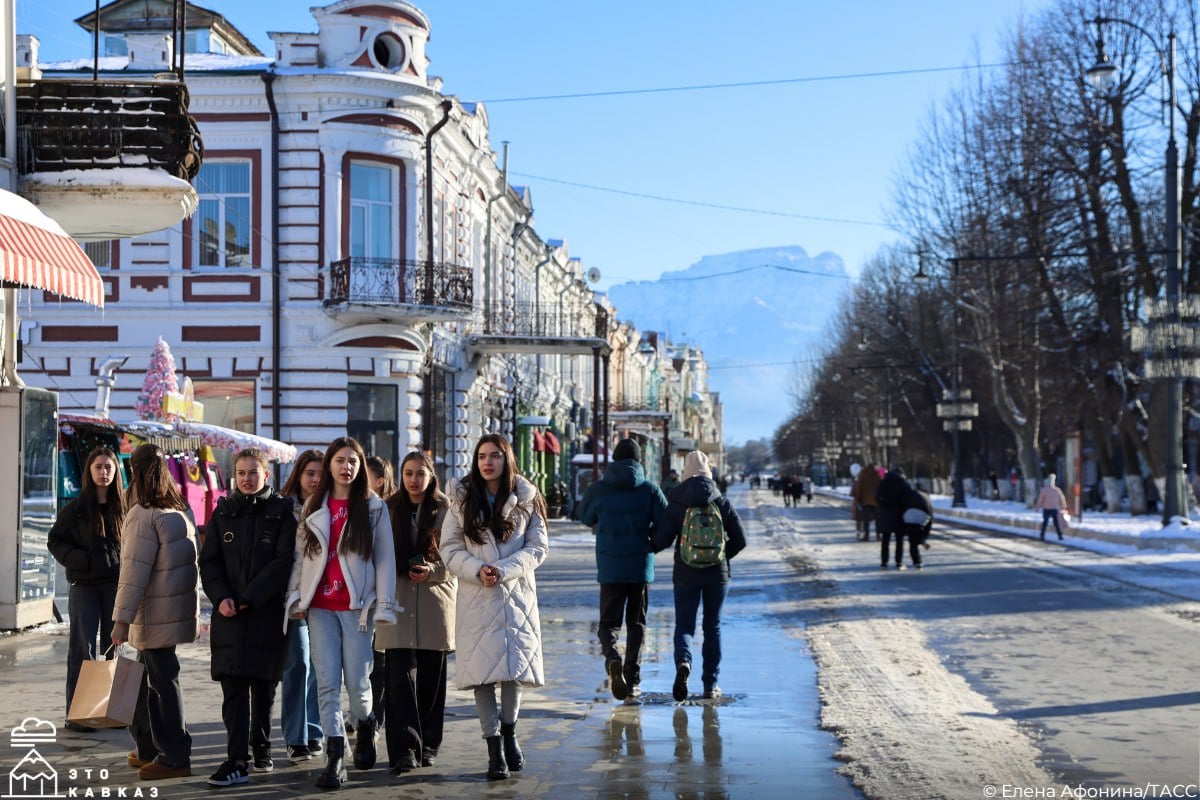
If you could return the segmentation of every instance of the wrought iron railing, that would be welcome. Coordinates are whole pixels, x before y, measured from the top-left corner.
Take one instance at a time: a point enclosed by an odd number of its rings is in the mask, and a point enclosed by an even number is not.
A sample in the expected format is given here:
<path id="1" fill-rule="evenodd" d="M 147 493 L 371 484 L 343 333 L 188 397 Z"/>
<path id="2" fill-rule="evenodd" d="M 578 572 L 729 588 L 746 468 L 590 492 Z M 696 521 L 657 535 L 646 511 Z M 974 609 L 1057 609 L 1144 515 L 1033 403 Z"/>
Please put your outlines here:
<path id="1" fill-rule="evenodd" d="M 159 168 L 190 183 L 199 171 L 203 156 L 203 144 L 196 122 L 188 113 L 189 97 L 186 85 L 177 81 L 123 81 L 39 80 L 17 86 L 18 168 L 21 173 L 56 172 L 77 169 L 108 169 L 122 167 Z"/>
<path id="2" fill-rule="evenodd" d="M 593 303 L 548 303 L 526 302 L 525 303 L 507 304 L 500 308 L 485 310 L 483 325 L 485 334 L 518 336 L 540 338 L 578 338 L 605 337 L 607 333 L 607 317 L 601 322 L 600 315 L 604 310 Z"/>
<path id="3" fill-rule="evenodd" d="M 627 412 L 650 411 L 666 411 L 665 404 L 656 398 L 648 398 L 644 400 L 628 399 L 623 401 L 610 403 L 609 407 L 611 411 Z"/>
<path id="4" fill-rule="evenodd" d="M 412 305 L 470 311 L 473 299 L 472 273 L 471 268 L 448 263 L 360 257 L 349 257 L 330 263 L 330 289 L 325 304 L 359 303 L 391 305 Z"/>

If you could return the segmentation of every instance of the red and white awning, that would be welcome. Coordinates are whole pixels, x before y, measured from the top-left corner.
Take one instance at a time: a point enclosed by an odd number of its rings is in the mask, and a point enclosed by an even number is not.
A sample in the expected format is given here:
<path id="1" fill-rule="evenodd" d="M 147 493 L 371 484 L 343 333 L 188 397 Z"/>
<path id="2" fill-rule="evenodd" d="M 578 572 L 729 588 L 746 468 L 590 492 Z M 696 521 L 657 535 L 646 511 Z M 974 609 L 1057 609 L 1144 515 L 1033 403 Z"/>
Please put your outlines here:
<path id="1" fill-rule="evenodd" d="M 102 307 L 104 300 L 104 285 L 96 269 L 82 248 L 52 219 L 27 200 L 9 191 L 0 190 L 0 281 L 4 286 L 40 289 Z"/>

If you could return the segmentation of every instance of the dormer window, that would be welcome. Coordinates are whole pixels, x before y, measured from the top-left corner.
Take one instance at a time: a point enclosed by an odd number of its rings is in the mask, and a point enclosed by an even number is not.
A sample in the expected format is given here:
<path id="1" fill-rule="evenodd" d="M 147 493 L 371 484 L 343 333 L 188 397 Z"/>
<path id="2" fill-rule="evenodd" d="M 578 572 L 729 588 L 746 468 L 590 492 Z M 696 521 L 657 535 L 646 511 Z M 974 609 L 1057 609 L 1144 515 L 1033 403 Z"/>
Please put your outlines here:
<path id="1" fill-rule="evenodd" d="M 378 65 L 385 69 L 392 71 L 400 70 L 405 65 L 407 57 L 407 48 L 402 39 L 393 33 L 387 32 L 376 37 L 372 46 L 372 52 L 374 59 Z"/>

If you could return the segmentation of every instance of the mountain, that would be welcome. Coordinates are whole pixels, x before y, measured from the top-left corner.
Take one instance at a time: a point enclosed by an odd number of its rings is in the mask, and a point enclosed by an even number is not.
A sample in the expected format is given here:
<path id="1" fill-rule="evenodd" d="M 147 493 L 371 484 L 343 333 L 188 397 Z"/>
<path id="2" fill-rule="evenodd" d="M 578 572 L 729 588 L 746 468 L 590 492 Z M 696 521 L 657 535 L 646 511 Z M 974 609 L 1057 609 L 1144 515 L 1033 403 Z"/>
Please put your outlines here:
<path id="1" fill-rule="evenodd" d="M 664 331 L 671 342 L 696 344 L 702 348 L 709 366 L 709 389 L 721 393 L 725 440 L 734 443 L 770 436 L 793 410 L 792 385 L 796 363 L 812 358 L 829 319 L 850 282 L 841 258 L 828 251 L 812 258 L 800 246 L 782 246 L 707 256 L 684 270 L 664 273 L 658 280 L 631 282 L 611 286 L 608 293 L 619 318 L 644 331 Z"/>

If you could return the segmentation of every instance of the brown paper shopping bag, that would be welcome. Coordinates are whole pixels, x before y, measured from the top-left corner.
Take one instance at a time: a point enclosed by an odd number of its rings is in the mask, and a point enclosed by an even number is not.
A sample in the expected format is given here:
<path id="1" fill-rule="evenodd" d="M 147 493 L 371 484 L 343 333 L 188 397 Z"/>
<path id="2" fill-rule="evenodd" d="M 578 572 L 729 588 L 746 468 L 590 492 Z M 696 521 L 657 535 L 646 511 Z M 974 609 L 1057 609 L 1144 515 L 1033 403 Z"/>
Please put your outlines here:
<path id="1" fill-rule="evenodd" d="M 144 664 L 119 654 L 113 660 L 88 660 L 83 662 L 67 720 L 95 728 L 114 728 L 128 726 L 132 721 L 144 670 Z"/>

